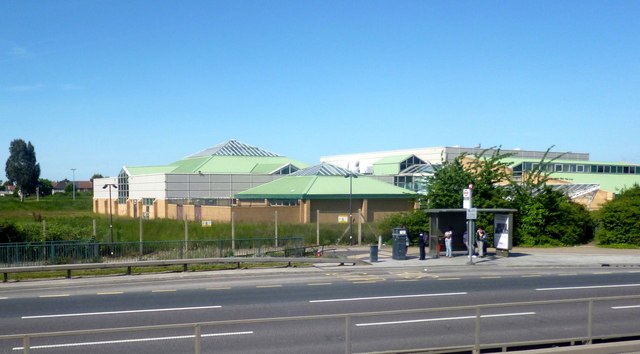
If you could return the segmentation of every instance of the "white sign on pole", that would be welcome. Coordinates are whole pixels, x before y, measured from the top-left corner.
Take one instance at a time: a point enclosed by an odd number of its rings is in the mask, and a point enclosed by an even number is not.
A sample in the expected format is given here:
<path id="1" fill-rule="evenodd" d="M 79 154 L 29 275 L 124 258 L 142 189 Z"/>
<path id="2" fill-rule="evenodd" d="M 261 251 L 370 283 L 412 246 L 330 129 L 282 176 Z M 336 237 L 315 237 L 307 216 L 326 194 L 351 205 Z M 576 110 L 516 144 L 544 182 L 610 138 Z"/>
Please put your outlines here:
<path id="1" fill-rule="evenodd" d="M 464 209 L 468 209 L 471 208 L 471 193 L 472 195 L 471 189 L 463 189 L 463 207 Z"/>
<path id="2" fill-rule="evenodd" d="M 476 220 L 477 218 L 477 208 L 468 208 L 466 212 L 466 219 L 469 220 Z"/>

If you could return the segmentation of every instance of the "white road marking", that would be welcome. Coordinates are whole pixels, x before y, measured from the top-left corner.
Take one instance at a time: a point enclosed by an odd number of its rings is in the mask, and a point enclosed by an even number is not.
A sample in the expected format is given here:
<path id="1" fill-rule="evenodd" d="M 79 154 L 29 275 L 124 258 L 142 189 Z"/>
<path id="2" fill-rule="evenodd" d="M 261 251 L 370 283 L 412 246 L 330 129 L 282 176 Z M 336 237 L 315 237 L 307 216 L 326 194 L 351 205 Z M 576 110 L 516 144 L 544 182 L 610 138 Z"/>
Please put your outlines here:
<path id="1" fill-rule="evenodd" d="M 537 291 L 544 291 L 565 290 L 572 290 L 593 289 L 611 288 L 626 287 L 640 287 L 640 284 L 621 284 L 619 285 L 610 285 L 592 286 L 588 286 L 568 287 L 546 288 L 539 288 L 535 290 Z"/>
<path id="2" fill-rule="evenodd" d="M 120 295 L 124 293 L 119 291 L 115 291 L 113 292 L 100 292 L 96 294 L 98 295 Z"/>
<path id="3" fill-rule="evenodd" d="M 155 289 L 157 290 L 152 290 L 152 293 L 158 293 L 171 292 L 175 292 L 178 290 L 174 289 Z"/>
<path id="4" fill-rule="evenodd" d="M 126 314 L 139 313 L 160 312 L 181 311 L 194 310 L 211 309 L 222 308 L 218 305 L 213 306 L 192 307 L 174 308 L 166 308 L 148 309 L 134 310 L 112 311 L 100 312 L 80 313 L 76 313 L 60 314 L 46 315 L 26 316 L 20 317 L 23 319 L 30 319 L 53 318 L 66 317 L 89 316 L 105 315 Z"/>
<path id="5" fill-rule="evenodd" d="M 41 295 L 38 297 L 43 298 L 47 298 L 64 297 L 68 297 L 71 295 L 67 294 L 52 294 L 50 295 Z"/>
<path id="6" fill-rule="evenodd" d="M 392 296 L 386 296 L 368 297 L 350 298 L 334 299 L 312 300 L 308 301 L 311 303 L 342 302 L 355 301 L 375 300 L 390 299 L 408 298 L 427 297 L 443 296 L 458 295 L 466 295 L 466 292 L 460 292 L 456 293 L 451 293 L 429 294 L 402 295 Z"/>
<path id="7" fill-rule="evenodd" d="M 0 300 L 4 300 L 8 299 L 8 297 L 0 297 Z"/>
<path id="8" fill-rule="evenodd" d="M 306 285 L 310 286 L 321 286 L 332 285 L 332 283 L 310 283 Z"/>
<path id="9" fill-rule="evenodd" d="M 640 305 L 631 305 L 629 306 L 622 306 L 610 307 L 613 309 L 625 309 L 640 308 Z"/>
<path id="10" fill-rule="evenodd" d="M 33 346 L 30 346 L 30 349 L 38 349 L 57 348 L 68 347 L 89 346 L 113 344 L 118 344 L 142 342 L 183 339 L 190 339 L 195 338 L 195 335 L 184 335 L 182 336 L 156 337 L 150 338 L 143 338 L 120 340 L 101 341 L 58 344 Z M 200 336 L 204 338 L 208 337 L 229 336 L 253 334 L 253 331 L 244 331 L 240 332 L 229 332 L 225 333 L 203 334 Z M 15 351 L 20 351 L 24 350 L 24 347 L 15 347 L 11 349 Z"/>
<path id="11" fill-rule="evenodd" d="M 458 317 L 439 318 L 427 319 L 408 320 L 402 321 L 394 321 L 382 322 L 366 323 L 356 324 L 357 327 L 375 326 L 390 325 L 402 324 L 417 323 L 428 322 L 447 321 L 456 320 L 471 319 L 475 319 L 477 316 L 462 316 Z M 535 312 L 524 312 L 522 313 L 509 313 L 505 314 L 485 315 L 479 316 L 482 318 L 494 318 L 501 317 L 520 316 L 535 315 Z"/>
<path id="12" fill-rule="evenodd" d="M 274 284 L 276 285 L 257 285 L 256 288 L 280 288 L 283 286 L 279 284 Z"/>

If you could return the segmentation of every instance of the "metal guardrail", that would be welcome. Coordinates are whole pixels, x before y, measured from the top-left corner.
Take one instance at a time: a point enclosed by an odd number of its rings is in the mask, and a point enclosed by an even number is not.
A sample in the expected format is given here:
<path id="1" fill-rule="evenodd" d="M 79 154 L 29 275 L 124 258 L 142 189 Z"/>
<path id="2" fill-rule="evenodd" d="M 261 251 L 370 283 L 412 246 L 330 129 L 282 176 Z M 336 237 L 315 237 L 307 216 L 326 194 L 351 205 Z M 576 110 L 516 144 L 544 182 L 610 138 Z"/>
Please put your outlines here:
<path id="1" fill-rule="evenodd" d="M 587 352 L 595 339 L 612 337 L 597 337 L 593 335 L 593 303 L 597 301 L 610 301 L 636 299 L 640 299 L 640 295 L 633 295 L 629 296 L 622 296 L 540 301 L 475 305 L 428 309 L 414 309 L 357 313 L 282 317 L 217 321 L 194 323 L 97 329 L 5 335 L 0 335 L 0 341 L 22 339 L 23 347 L 19 349 L 25 354 L 30 353 L 31 347 L 30 343 L 32 338 L 39 338 L 133 332 L 140 332 L 158 330 L 168 330 L 190 328 L 194 330 L 194 354 L 201 354 L 202 327 L 229 325 L 264 323 L 334 319 L 344 319 L 345 354 L 352 354 L 352 329 L 353 318 L 406 314 L 445 312 L 465 310 L 475 310 L 475 343 L 471 345 L 466 345 L 444 348 L 423 348 L 375 352 L 379 354 L 386 353 L 449 353 L 467 351 L 478 353 L 483 349 L 492 349 L 501 348 L 503 352 L 507 352 L 511 348 L 528 345 L 550 344 L 564 342 L 570 342 L 574 345 L 581 344 L 581 352 Z M 575 304 L 578 303 L 586 303 L 588 313 L 584 336 L 569 338 L 557 338 L 541 341 L 536 341 L 501 343 L 481 343 L 480 339 L 481 319 L 481 312 L 486 309 L 523 306 L 563 304 Z M 613 351 L 608 351 L 599 346 L 597 353 L 618 353 L 618 346 L 612 345 Z M 640 333 L 627 333 L 619 337 L 640 336 Z M 563 348 L 551 349 L 546 352 L 561 351 Z M 634 350 L 640 349 L 640 347 L 632 344 Z"/>
<path id="2" fill-rule="evenodd" d="M 154 241 L 105 243 L 81 241 L 58 241 L 0 244 L 0 267 L 34 266 L 79 263 L 109 263 L 154 260 L 183 259 L 222 257 L 277 256 L 302 256 L 304 252 L 304 241 L 302 237 L 293 237 L 289 238 L 261 238 L 178 241 Z"/>
<path id="3" fill-rule="evenodd" d="M 341 265 L 350 264 L 354 265 L 359 264 L 367 264 L 359 260 L 343 258 L 317 258 L 295 257 L 227 257 L 225 258 L 212 258 L 180 259 L 143 261 L 108 263 L 87 263 L 37 266 L 14 267 L 0 268 L 0 271 L 3 275 L 3 282 L 8 282 L 8 274 L 17 273 L 26 273 L 52 271 L 66 271 L 66 277 L 71 278 L 72 271 L 77 270 L 87 270 L 104 269 L 127 268 L 127 275 L 132 275 L 132 268 L 137 267 L 164 266 L 169 266 L 182 265 L 184 272 L 188 271 L 188 265 L 192 264 L 237 264 L 238 270 L 241 263 L 287 263 L 290 268 L 293 263 L 333 263 Z"/>

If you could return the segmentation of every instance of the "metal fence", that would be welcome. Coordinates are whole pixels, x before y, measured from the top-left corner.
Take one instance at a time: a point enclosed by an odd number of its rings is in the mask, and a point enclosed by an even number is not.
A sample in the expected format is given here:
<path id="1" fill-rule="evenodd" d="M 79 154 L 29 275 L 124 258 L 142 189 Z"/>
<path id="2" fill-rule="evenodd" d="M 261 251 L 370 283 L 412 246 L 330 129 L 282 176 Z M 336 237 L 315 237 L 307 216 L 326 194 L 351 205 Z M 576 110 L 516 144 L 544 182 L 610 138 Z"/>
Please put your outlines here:
<path id="1" fill-rule="evenodd" d="M 150 260 L 189 259 L 220 257 L 266 257 L 270 256 L 293 257 L 304 255 L 304 242 L 302 237 L 270 239 L 261 238 L 182 241 L 156 241 L 104 243 L 80 241 L 0 244 L 0 267 L 34 266 L 64 264 L 87 263 L 111 263 Z"/>
<path id="2" fill-rule="evenodd" d="M 633 341 L 622 350 L 623 346 L 616 347 L 616 343 L 608 343 L 598 346 L 594 345 L 595 340 L 634 338 L 640 336 L 639 332 L 634 332 L 617 335 L 599 335 L 593 331 L 594 323 L 593 308 L 595 302 L 640 299 L 638 295 L 620 296 L 522 302 L 462 306 L 438 308 L 431 308 L 369 312 L 264 318 L 254 319 L 222 320 L 218 321 L 129 327 L 92 329 L 52 332 L 22 334 L 0 335 L 0 349 L 10 340 L 18 340 L 22 341 L 22 347 L 15 347 L 12 351 L 21 351 L 26 354 L 32 349 L 31 340 L 44 338 L 142 332 L 161 330 L 192 329 L 194 334 L 181 337 L 193 340 L 193 353 L 202 354 L 202 328 L 228 325 L 287 322 L 313 321 L 331 319 L 339 319 L 343 321 L 344 337 L 344 353 L 353 354 L 354 319 L 380 316 L 446 312 L 465 310 L 475 311 L 474 326 L 475 337 L 468 343 L 451 347 L 399 349 L 370 352 L 379 354 L 420 353 L 469 353 L 478 354 L 485 350 L 492 352 L 508 352 L 522 350 L 522 347 L 540 347 L 545 348 L 546 352 L 553 353 L 568 352 L 565 347 L 556 348 L 556 343 L 566 343 L 579 349 L 570 352 L 591 353 L 606 353 L 637 352 L 638 348 L 637 342 Z M 521 342 L 483 343 L 481 336 L 482 311 L 498 308 L 515 307 L 538 305 L 555 305 L 558 304 L 586 304 L 586 321 L 583 328 L 583 335 L 575 337 L 561 337 Z"/>

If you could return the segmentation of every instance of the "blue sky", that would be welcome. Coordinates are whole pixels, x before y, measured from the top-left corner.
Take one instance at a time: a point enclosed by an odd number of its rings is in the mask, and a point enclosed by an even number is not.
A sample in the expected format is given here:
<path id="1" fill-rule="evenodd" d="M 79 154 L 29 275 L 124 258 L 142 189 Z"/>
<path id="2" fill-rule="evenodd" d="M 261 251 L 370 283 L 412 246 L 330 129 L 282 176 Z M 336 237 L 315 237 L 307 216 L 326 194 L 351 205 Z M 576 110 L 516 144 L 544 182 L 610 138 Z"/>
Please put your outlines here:
<path id="1" fill-rule="evenodd" d="M 327 155 L 423 147 L 460 145 L 544 150 L 553 145 L 555 151 L 589 152 L 593 161 L 640 161 L 640 1 L 427 1 L 337 1 L 323 0 L 213 1 L 9 0 L 0 2 L 0 159 L 3 171 L 11 140 L 19 138 L 33 143 L 44 178 L 56 180 L 72 177 L 71 168 L 76 168 L 76 179 L 89 179 L 94 173 L 115 176 L 123 165 L 136 166 L 166 164 L 231 138 L 312 164 Z"/>

